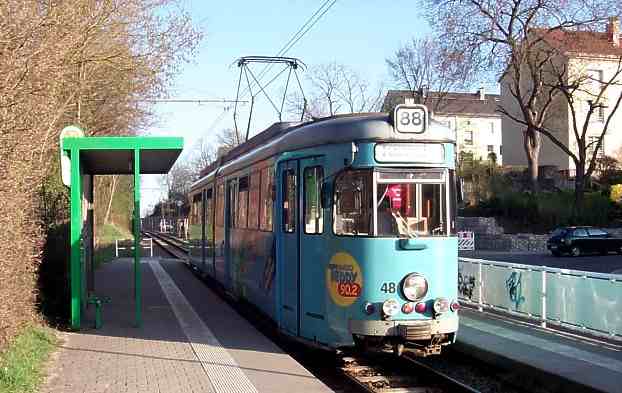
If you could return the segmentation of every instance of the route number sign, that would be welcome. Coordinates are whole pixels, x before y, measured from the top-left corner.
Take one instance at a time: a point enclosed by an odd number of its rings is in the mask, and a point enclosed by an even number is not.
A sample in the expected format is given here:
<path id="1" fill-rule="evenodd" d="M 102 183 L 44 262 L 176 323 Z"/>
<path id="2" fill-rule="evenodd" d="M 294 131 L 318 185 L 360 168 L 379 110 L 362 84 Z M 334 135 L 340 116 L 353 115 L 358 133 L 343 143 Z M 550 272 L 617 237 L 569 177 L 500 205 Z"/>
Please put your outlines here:
<path id="1" fill-rule="evenodd" d="M 397 131 L 403 133 L 413 133 L 420 134 L 426 131 L 428 123 L 428 112 L 426 107 L 422 105 L 397 105 L 394 111 L 394 126 Z"/>

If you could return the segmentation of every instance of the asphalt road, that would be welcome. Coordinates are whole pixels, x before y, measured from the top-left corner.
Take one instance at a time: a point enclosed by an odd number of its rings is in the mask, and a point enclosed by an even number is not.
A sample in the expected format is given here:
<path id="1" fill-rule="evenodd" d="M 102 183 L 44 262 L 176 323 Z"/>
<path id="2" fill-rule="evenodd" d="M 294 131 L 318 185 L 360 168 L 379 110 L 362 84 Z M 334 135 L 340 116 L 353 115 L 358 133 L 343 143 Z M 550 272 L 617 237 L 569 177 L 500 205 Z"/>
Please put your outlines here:
<path id="1" fill-rule="evenodd" d="M 610 254 L 606 256 L 596 255 L 591 255 L 575 257 L 565 256 L 557 257 L 553 256 L 549 253 L 515 253 L 495 251 L 482 251 L 468 252 L 460 253 L 460 256 L 498 261 L 559 268 L 605 273 L 611 273 L 622 274 L 622 255 Z"/>

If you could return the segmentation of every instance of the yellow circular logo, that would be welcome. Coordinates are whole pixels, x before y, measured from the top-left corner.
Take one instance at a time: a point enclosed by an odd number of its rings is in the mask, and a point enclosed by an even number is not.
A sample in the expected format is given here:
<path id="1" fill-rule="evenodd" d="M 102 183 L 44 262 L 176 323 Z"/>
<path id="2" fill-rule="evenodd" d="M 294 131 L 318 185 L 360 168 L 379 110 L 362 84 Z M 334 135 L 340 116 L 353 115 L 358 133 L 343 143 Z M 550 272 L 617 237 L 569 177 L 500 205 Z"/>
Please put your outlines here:
<path id="1" fill-rule="evenodd" d="M 343 252 L 337 252 L 331 259 L 326 269 L 326 286 L 334 303 L 342 307 L 346 307 L 352 305 L 360 295 L 363 285 L 363 279 L 360 267 L 353 257 L 347 253 Z"/>

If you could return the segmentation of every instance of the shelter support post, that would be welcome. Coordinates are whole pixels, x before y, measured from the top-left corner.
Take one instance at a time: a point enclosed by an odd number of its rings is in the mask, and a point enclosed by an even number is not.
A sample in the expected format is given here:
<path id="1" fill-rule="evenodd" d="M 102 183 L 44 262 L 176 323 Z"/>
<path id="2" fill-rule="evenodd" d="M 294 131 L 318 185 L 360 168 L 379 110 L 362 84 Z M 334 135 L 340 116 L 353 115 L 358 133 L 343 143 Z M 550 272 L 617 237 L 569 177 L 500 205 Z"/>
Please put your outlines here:
<path id="1" fill-rule="evenodd" d="M 141 274 L 140 257 L 141 253 L 140 224 L 140 149 L 134 149 L 134 203 L 133 220 L 134 242 L 134 258 L 135 292 L 135 326 L 140 328 L 142 320 L 141 311 L 142 307 L 141 290 Z"/>
<path id="2" fill-rule="evenodd" d="M 82 186 L 80 166 L 80 150 L 72 147 L 71 152 L 71 170 L 70 207 L 71 211 L 70 234 L 71 249 L 70 252 L 70 270 L 71 284 L 70 288 L 71 298 L 71 325 L 72 329 L 80 329 L 81 323 L 81 296 L 82 290 L 81 251 L 82 229 Z"/>

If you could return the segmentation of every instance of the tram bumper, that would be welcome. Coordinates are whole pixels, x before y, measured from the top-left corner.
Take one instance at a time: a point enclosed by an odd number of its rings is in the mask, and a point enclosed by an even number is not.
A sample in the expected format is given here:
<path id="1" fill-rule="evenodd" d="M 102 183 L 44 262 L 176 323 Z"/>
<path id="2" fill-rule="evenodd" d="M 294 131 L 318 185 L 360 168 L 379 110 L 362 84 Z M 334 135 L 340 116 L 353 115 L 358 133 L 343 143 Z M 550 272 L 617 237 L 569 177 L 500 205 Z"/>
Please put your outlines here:
<path id="1" fill-rule="evenodd" d="M 438 318 L 440 319 L 418 320 L 349 320 L 349 330 L 351 334 L 365 336 L 378 336 L 382 337 L 393 336 L 401 337 L 407 341 L 412 341 L 429 340 L 436 336 L 455 333 L 458 328 L 458 318 Z"/>

